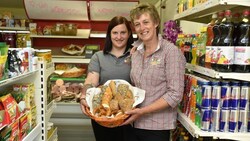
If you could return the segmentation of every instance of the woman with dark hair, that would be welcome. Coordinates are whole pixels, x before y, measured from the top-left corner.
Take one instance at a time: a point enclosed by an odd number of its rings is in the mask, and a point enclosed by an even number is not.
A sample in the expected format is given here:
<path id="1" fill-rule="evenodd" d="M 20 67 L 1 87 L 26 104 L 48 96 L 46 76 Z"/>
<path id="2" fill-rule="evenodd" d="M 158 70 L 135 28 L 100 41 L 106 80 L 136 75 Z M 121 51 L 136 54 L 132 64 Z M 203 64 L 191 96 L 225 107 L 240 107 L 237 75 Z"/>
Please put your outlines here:
<path id="1" fill-rule="evenodd" d="M 130 63 L 128 63 L 126 58 L 128 58 L 130 54 L 130 50 L 132 47 L 132 43 L 134 42 L 132 34 L 132 30 L 129 22 L 126 18 L 119 16 L 115 16 L 110 22 L 108 26 L 104 49 L 103 51 L 96 52 L 92 57 L 90 62 L 88 66 L 88 72 L 87 77 L 84 83 L 84 89 L 81 96 L 80 101 L 80 106 L 83 113 L 87 115 L 85 109 L 87 105 L 85 100 L 87 88 L 94 86 L 95 87 L 102 85 L 107 81 L 113 79 L 121 79 L 125 80 L 130 83 L 131 82 L 130 77 L 130 72 L 131 68 Z M 123 135 L 124 129 L 129 126 L 123 126 L 119 127 L 111 128 L 104 127 L 100 125 L 93 120 L 91 120 L 96 140 L 97 141 L 123 141 Z"/>

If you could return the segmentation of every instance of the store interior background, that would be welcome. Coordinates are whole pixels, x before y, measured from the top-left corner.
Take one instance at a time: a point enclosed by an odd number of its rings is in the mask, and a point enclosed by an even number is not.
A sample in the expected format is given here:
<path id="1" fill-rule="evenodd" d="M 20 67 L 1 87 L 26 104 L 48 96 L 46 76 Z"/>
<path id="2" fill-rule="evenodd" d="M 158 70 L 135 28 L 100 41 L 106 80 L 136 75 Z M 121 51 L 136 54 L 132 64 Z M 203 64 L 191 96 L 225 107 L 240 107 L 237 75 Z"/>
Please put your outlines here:
<path id="1" fill-rule="evenodd" d="M 61 128 L 61 132 L 59 128 L 59 130 L 58 137 L 60 141 L 73 141 L 71 140 L 78 141 L 83 140 L 94 141 L 94 137 L 93 132 L 91 128 L 90 121 L 87 117 L 84 117 L 84 120 L 78 118 L 83 117 L 83 116 L 80 111 L 80 107 L 76 107 L 79 108 L 76 110 L 72 105 L 72 109 L 71 109 L 70 104 L 68 107 L 62 107 L 58 110 L 57 116 L 60 116 L 65 118 L 58 119 L 54 119 L 53 121 L 53 115 L 52 118 L 52 122 L 58 123 L 63 123 L 63 125 L 58 125 L 58 127 Z M 161 31 L 162 31 L 164 27 L 163 26 L 166 21 L 174 19 L 174 16 L 177 12 L 177 5 L 178 1 L 176 0 L 139 0 L 140 3 L 146 2 L 154 4 L 159 12 L 161 17 Z M 23 3 L 23 0 L 0 0 L 0 13 L 1 13 L 5 11 L 11 11 L 12 13 L 15 17 L 13 18 L 22 19 L 27 19 L 27 18 Z M 184 33 L 198 33 L 203 24 L 199 23 L 192 22 L 186 21 L 180 21 L 180 26 Z M 67 114 L 63 114 L 63 110 L 70 109 L 72 110 Z M 208 22 L 209 18 L 205 19 L 203 23 L 204 23 Z M 121 0 L 119 1 L 123 1 L 125 0 Z M 198 20 L 201 21 L 203 20 Z"/>
<path id="2" fill-rule="evenodd" d="M 176 0 L 139 0 L 140 4 L 141 3 L 147 2 L 155 5 L 158 10 L 161 17 L 161 29 L 165 28 L 163 26 L 164 22 L 168 21 L 173 19 L 175 14 L 176 14 L 178 1 Z M 8 10 L 12 11 L 16 18 L 21 18 L 19 19 L 26 18 L 27 18 L 26 14 L 24 9 L 23 0 L 0 0 L 0 12 Z M 180 21 L 180 26 L 181 26 L 184 33 L 197 33 L 203 25 L 201 22 L 203 23 L 207 23 L 209 22 L 209 18 L 208 17 L 204 17 L 201 19 L 197 19 L 199 20 L 199 24 L 198 22 L 183 21 L 185 20 Z M 187 28 L 191 26 L 193 28 Z M 122 1 L 127 1 L 125 0 L 119 0 Z"/>

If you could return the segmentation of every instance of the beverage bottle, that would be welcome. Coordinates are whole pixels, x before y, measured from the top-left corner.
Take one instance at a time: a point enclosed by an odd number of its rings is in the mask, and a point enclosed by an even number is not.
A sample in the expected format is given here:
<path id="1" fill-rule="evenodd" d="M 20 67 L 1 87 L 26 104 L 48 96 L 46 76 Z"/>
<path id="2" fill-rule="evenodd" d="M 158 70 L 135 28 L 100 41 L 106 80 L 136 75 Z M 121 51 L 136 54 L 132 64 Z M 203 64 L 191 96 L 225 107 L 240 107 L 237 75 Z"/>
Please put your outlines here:
<path id="1" fill-rule="evenodd" d="M 238 39 L 240 35 L 239 26 L 241 18 L 240 17 L 240 13 L 237 12 L 233 14 L 233 20 L 232 20 L 234 24 L 234 29 L 233 38 L 234 42 L 233 40 L 234 43 L 234 46 L 237 46 L 238 44 Z"/>
<path id="2" fill-rule="evenodd" d="M 197 55 L 196 57 L 197 47 L 199 34 L 193 34 L 192 37 L 193 35 L 192 44 L 192 50 L 191 48 L 192 52 L 191 50 L 192 54 L 192 57 L 191 64 L 196 65 Z"/>
<path id="3" fill-rule="evenodd" d="M 207 68 L 211 68 L 211 53 L 212 43 L 214 36 L 213 32 L 213 28 L 215 24 L 215 22 L 217 18 L 217 14 L 215 12 L 212 16 L 212 20 L 210 22 L 207 27 L 207 37 L 206 48 L 205 63 L 205 67 Z"/>
<path id="4" fill-rule="evenodd" d="M 189 34 L 185 36 L 186 38 L 185 37 L 184 50 L 184 55 L 186 59 L 186 62 L 191 63 L 192 57 L 191 52 L 191 48 L 192 36 L 193 35 Z"/>
<path id="5" fill-rule="evenodd" d="M 224 12 L 222 11 L 217 14 L 218 17 L 213 28 L 213 33 L 214 37 L 212 41 L 211 54 L 211 68 L 215 70 L 217 70 L 217 64 L 216 64 L 218 60 L 217 53 L 217 47 L 218 49 L 221 33 L 219 27 L 220 23 L 221 25 L 222 20 L 224 17 Z"/>
<path id="6" fill-rule="evenodd" d="M 205 66 L 205 62 L 206 46 L 207 38 L 207 34 L 206 30 L 207 32 L 207 27 L 203 27 L 201 30 L 200 39 L 199 37 L 198 44 L 199 44 L 198 47 L 199 53 L 197 57 L 198 63 L 199 61 L 198 65 L 203 67 Z"/>
<path id="7" fill-rule="evenodd" d="M 233 37 L 234 25 L 232 21 L 232 15 L 231 10 L 226 10 L 225 13 L 225 18 L 220 25 L 219 28 L 221 32 L 221 36 L 219 42 L 219 46 L 217 52 L 218 59 L 217 64 L 217 70 L 221 72 L 232 72 L 233 70 L 234 51 L 233 41 Z"/>
<path id="8" fill-rule="evenodd" d="M 235 67 L 235 72 L 242 72 L 246 73 L 250 72 L 250 36 L 249 38 L 250 30 L 250 10 L 244 10 L 242 20 L 239 26 L 240 38 L 239 36 L 238 42 L 238 46 L 235 47 L 235 57 L 234 61 Z"/>

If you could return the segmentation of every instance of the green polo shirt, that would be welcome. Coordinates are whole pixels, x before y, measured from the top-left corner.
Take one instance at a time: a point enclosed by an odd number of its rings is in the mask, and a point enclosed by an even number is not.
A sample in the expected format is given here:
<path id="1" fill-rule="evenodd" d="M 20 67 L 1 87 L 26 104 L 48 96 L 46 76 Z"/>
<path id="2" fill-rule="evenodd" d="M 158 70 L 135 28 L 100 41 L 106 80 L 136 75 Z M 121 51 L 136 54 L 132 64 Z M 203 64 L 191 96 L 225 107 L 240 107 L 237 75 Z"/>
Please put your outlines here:
<path id="1" fill-rule="evenodd" d="M 99 84 L 102 85 L 107 81 L 113 79 L 122 79 L 128 81 L 130 84 L 131 82 L 130 77 L 130 73 L 131 67 L 130 62 L 125 61 L 126 57 L 127 59 L 130 53 L 128 52 L 127 52 L 123 55 L 117 58 L 117 57 L 109 53 L 109 54 L 104 55 L 103 51 L 97 51 L 92 57 L 90 62 L 88 66 L 88 72 L 92 72 L 93 71 L 99 73 L 100 78 L 99 79 Z"/>

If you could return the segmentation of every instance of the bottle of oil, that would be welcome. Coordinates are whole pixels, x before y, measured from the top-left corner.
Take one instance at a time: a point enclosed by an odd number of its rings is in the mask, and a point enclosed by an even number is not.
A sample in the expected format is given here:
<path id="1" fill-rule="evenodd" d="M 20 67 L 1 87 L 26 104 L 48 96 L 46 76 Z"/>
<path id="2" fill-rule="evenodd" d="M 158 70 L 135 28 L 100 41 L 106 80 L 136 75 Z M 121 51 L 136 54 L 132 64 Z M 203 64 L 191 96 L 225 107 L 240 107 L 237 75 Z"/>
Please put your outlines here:
<path id="1" fill-rule="evenodd" d="M 215 70 L 217 70 L 217 63 L 218 59 L 217 54 L 217 50 L 218 48 L 221 35 L 221 34 L 219 27 L 220 23 L 221 25 L 222 20 L 224 17 L 224 11 L 222 11 L 217 14 L 218 16 L 217 21 L 216 19 L 215 24 L 213 28 L 213 33 L 214 37 L 212 41 L 211 54 L 211 68 Z"/>
<path id="2" fill-rule="evenodd" d="M 219 46 L 217 52 L 218 59 L 217 64 L 217 70 L 221 72 L 232 72 L 233 70 L 234 53 L 233 36 L 234 29 L 234 25 L 232 21 L 232 15 L 231 10 L 226 10 L 225 13 L 225 18 L 222 22 L 219 27 L 221 34 L 221 36 L 219 42 Z"/>
<path id="3" fill-rule="evenodd" d="M 235 71 L 238 72 L 242 72 L 246 73 L 250 72 L 250 34 L 250 10 L 244 10 L 242 20 L 239 26 L 240 38 L 239 36 L 238 42 L 238 46 L 235 47 L 235 58 L 234 62 L 235 66 Z"/>

